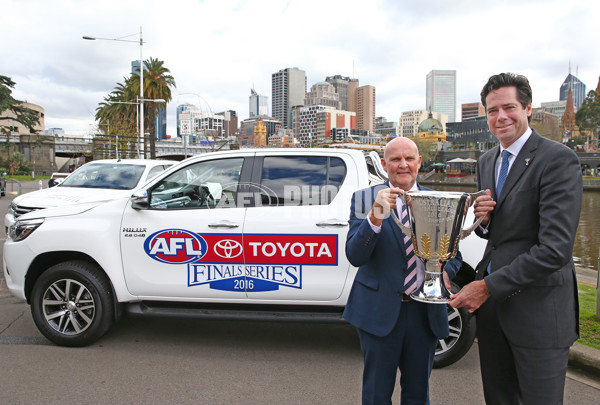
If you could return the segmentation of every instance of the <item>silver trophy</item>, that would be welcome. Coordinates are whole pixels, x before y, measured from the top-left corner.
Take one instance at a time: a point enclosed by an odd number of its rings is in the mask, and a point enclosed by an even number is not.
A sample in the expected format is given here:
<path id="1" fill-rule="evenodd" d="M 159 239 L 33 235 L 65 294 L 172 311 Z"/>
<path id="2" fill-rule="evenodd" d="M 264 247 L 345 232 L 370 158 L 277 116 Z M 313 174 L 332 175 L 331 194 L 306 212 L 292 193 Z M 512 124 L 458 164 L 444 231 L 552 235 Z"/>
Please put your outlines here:
<path id="1" fill-rule="evenodd" d="M 480 218 L 469 227 L 463 230 L 463 226 L 467 210 L 467 204 L 472 205 L 477 197 L 485 194 L 485 190 L 475 193 L 424 191 L 410 191 L 401 195 L 403 202 L 408 208 L 410 227 L 406 227 L 397 216 L 396 210 L 392 210 L 392 216 L 404 234 L 411 237 L 416 255 L 425 260 L 425 275 L 423 285 L 410 296 L 414 299 L 426 303 L 433 303 L 446 304 L 450 297 L 450 293 L 443 282 L 443 268 L 446 262 L 455 257 L 458 251 L 459 241 L 469 235 L 482 221 L 484 217 Z"/>

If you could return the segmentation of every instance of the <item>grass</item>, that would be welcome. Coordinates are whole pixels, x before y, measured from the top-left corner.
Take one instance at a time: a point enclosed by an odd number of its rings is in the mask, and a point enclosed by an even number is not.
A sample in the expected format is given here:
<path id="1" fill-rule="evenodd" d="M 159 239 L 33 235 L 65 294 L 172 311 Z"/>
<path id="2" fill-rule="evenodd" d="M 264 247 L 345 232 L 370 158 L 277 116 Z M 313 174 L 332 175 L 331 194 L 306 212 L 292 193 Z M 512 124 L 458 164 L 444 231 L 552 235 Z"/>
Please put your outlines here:
<path id="1" fill-rule="evenodd" d="M 580 338 L 577 343 L 600 350 L 600 319 L 596 319 L 596 305 L 597 289 L 592 286 L 582 284 L 578 284 L 579 298 L 579 304 L 580 308 L 579 312 L 580 318 Z"/>

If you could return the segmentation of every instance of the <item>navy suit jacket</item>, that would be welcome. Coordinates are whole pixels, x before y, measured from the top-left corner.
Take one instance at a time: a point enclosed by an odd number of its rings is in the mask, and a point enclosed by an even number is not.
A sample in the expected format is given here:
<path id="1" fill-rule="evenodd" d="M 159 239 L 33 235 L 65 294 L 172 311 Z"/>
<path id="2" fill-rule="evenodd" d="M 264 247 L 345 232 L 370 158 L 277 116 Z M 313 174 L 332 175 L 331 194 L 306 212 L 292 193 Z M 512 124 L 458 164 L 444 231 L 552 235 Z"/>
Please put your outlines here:
<path id="1" fill-rule="evenodd" d="M 352 199 L 348 233 L 346 244 L 346 255 L 352 265 L 359 267 L 357 272 L 343 316 L 345 320 L 357 327 L 376 336 L 387 336 L 397 322 L 402 304 L 402 295 L 407 261 L 403 241 L 404 235 L 391 216 L 383 220 L 380 234 L 374 232 L 366 218 L 380 189 L 390 187 L 387 183 L 355 192 Z M 447 306 L 440 304 L 428 304 L 429 324 L 434 335 L 439 339 L 447 337 L 449 332 Z M 456 258 L 447 263 L 445 269 L 452 280 L 462 265 L 460 252 Z"/>

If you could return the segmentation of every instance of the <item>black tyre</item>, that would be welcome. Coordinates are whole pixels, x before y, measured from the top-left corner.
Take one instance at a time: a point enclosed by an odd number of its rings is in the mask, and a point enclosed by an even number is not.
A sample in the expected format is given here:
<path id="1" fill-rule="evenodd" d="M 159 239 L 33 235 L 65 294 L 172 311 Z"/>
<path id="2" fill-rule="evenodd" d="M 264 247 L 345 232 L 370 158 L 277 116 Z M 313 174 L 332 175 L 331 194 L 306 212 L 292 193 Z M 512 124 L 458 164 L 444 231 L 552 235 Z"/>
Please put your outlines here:
<path id="1" fill-rule="evenodd" d="M 434 368 L 439 368 L 447 366 L 454 363 L 460 359 L 468 352 L 472 345 L 475 338 L 476 330 L 476 322 L 475 318 L 471 316 L 465 308 L 456 309 L 447 304 L 450 333 L 447 338 L 439 340 L 435 353 L 434 364 Z M 452 283 L 452 292 L 455 293 L 461 289 L 456 284 Z"/>
<path id="2" fill-rule="evenodd" d="M 109 280 L 103 272 L 94 264 L 83 261 L 71 261 L 57 264 L 43 273 L 36 282 L 33 288 L 31 299 L 31 310 L 34 322 L 41 333 L 55 344 L 72 347 L 89 345 L 98 339 L 108 331 L 114 322 L 114 300 Z"/>

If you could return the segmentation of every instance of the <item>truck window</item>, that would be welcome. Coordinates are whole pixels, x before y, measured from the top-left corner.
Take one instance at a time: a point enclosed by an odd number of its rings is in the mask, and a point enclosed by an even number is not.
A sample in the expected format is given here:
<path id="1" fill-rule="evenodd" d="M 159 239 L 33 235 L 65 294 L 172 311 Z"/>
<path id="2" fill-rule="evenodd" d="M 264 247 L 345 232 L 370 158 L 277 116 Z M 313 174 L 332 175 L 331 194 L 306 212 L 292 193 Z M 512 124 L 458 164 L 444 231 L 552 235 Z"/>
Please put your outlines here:
<path id="1" fill-rule="evenodd" d="M 235 207 L 238 184 L 244 158 L 231 158 L 206 161 L 199 162 L 185 167 L 173 173 L 156 184 L 150 191 L 150 205 L 152 209 L 191 209 Z"/>
<path id="2" fill-rule="evenodd" d="M 276 156 L 264 158 L 261 180 L 261 205 L 281 206 L 300 205 L 329 205 L 337 194 L 346 174 L 346 166 L 342 159 L 335 157 L 307 156 Z"/>

